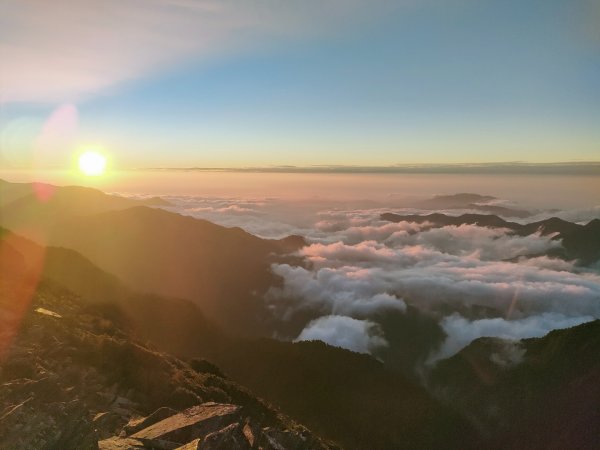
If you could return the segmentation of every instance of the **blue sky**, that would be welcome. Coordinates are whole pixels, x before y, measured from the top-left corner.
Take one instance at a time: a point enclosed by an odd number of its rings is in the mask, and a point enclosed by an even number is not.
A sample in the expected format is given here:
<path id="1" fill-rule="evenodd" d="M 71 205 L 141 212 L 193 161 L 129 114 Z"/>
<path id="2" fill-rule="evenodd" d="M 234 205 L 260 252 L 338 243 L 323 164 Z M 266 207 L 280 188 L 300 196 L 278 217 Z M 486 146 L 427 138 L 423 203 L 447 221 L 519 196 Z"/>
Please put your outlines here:
<path id="1" fill-rule="evenodd" d="M 46 90 L 44 78 L 8 77 L 0 109 L 0 152 L 4 164 L 26 165 L 37 159 L 50 166 L 66 164 L 70 154 L 87 145 L 100 145 L 122 167 L 242 166 L 335 164 L 372 165 L 467 162 L 599 160 L 600 146 L 600 6 L 596 0 L 554 1 L 458 1 L 305 2 L 263 9 L 274 2 L 226 2 L 230 8 L 212 17 L 173 14 L 173 2 L 154 0 L 148 9 L 132 1 L 117 19 L 108 14 L 104 23 L 89 19 L 87 10 L 59 12 L 47 19 L 58 24 L 29 23 L 46 5 L 34 2 L 27 12 L 7 2 L 7 10 L 21 26 L 0 34 L 5 44 L 0 57 L 12 65 L 11 55 L 25 55 L 28 72 L 53 68 Z M 66 104 L 74 106 L 76 121 L 68 130 L 68 139 L 40 139 L 49 116 Z M 72 24 L 80 13 L 84 25 L 62 35 L 58 25 Z M 215 7 L 213 2 L 185 2 L 185 8 Z M 39 40 L 22 36 L 29 25 L 37 32 Z M 131 22 L 137 13 L 146 14 L 148 21 Z M 54 35 L 56 42 L 45 44 L 44 33 Z M 212 30 L 198 36 L 196 29 Z"/>

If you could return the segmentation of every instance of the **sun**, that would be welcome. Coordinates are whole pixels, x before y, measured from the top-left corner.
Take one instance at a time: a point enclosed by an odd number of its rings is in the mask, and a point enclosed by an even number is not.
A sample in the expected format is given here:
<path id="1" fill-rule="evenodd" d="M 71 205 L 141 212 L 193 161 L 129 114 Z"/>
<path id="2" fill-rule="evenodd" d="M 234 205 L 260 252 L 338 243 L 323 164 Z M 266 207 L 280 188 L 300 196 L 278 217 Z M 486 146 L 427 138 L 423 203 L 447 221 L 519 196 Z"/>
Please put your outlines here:
<path id="1" fill-rule="evenodd" d="M 87 151 L 79 156 L 79 168 L 84 175 L 91 176 L 99 176 L 103 174 L 105 170 L 106 166 L 106 158 L 98 152 L 92 151 Z"/>

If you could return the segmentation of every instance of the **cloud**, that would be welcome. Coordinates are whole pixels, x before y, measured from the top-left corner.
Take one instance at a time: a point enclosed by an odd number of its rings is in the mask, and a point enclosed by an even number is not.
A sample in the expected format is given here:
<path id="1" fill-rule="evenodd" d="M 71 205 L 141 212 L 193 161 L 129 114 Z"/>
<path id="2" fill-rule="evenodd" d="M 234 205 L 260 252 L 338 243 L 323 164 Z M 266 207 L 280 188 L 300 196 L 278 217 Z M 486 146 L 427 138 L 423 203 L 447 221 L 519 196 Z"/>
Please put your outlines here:
<path id="1" fill-rule="evenodd" d="M 439 350 L 430 356 L 428 362 L 433 363 L 452 356 L 458 352 L 474 340 L 481 337 L 496 337 L 511 340 L 536 337 L 540 337 L 555 329 L 567 328 L 594 320 L 593 316 L 570 317 L 555 313 L 544 313 L 539 315 L 525 318 L 520 320 L 506 320 L 502 318 L 483 319 L 471 321 L 457 314 L 444 318 L 441 323 L 447 337 Z M 498 355 L 496 359 L 506 359 Z"/>
<path id="2" fill-rule="evenodd" d="M 366 2 L 333 0 L 323 2 L 309 1 L 290 1 L 286 2 L 229 0 L 82 0 L 77 1 L 57 0 L 50 2 L 42 0 L 4 0 L 1 5 L 0 18 L 0 84 L 2 91 L 0 102 L 58 102 L 73 101 L 109 88 L 119 83 L 172 67 L 185 61 L 207 58 L 254 45 L 264 45 L 275 36 L 279 38 L 294 37 L 326 32 L 349 20 L 358 20 L 369 12 Z"/>
<path id="3" fill-rule="evenodd" d="M 422 310 L 435 311 L 444 305 L 456 308 L 482 306 L 494 310 L 497 314 L 515 317 L 530 315 L 552 310 L 571 315 L 592 315 L 600 317 L 600 276 L 593 273 L 574 273 L 540 268 L 534 265 L 497 261 L 489 262 L 471 258 L 454 257 L 419 247 L 410 247 L 395 251 L 394 256 L 386 255 L 381 256 L 371 250 L 365 252 L 362 262 L 357 260 L 358 252 L 327 253 L 331 259 L 316 259 L 317 266 L 313 270 L 285 265 L 275 265 L 273 271 L 284 278 L 284 287 L 271 290 L 271 298 L 281 296 L 301 304 L 327 303 L 340 309 L 343 302 L 355 300 L 353 293 L 371 298 L 378 293 L 392 295 Z M 340 254 L 348 258 L 345 265 L 339 260 Z"/>
<path id="4" fill-rule="evenodd" d="M 354 244 L 369 240 L 374 240 L 380 242 L 391 242 L 406 237 L 413 236 L 420 231 L 431 226 L 431 224 L 427 222 L 420 224 L 402 221 L 397 223 L 386 223 L 374 225 L 369 224 L 362 226 L 352 226 L 344 230 L 341 237 L 345 243 Z"/>
<path id="5" fill-rule="evenodd" d="M 271 288 L 264 299 L 276 326 L 278 337 L 292 339 L 319 317 L 337 316 L 379 324 L 389 344 L 388 351 L 393 354 L 399 339 L 390 334 L 397 325 L 390 317 L 409 319 L 407 312 L 439 322 L 439 335 L 431 337 L 432 346 L 423 347 L 423 359 L 443 339 L 442 329 L 450 336 L 438 355 L 448 356 L 477 337 L 487 335 L 518 339 L 543 334 L 553 329 L 600 317 L 600 273 L 592 269 L 581 269 L 571 262 L 545 256 L 528 257 L 560 247 L 561 241 L 542 235 L 517 236 L 506 230 L 467 225 L 432 228 L 428 225 L 405 222 L 389 223 L 380 220 L 381 208 L 332 209 L 342 204 L 319 200 L 301 203 L 274 199 L 212 198 L 167 198 L 176 204 L 179 211 L 229 226 L 239 226 L 265 237 L 280 237 L 286 234 L 301 234 L 311 242 L 297 253 L 306 261 L 306 265 L 274 264 L 271 270 L 282 279 L 280 284 Z M 327 338 L 333 344 L 338 327 L 332 327 Z M 513 355 L 497 354 L 509 364 Z M 459 333 L 463 324 L 466 333 Z M 544 217 L 557 214 L 555 210 Z"/>
<path id="6" fill-rule="evenodd" d="M 442 319 L 439 325 L 449 335 L 439 352 L 431 357 L 431 361 L 450 356 L 476 338 L 489 335 L 513 339 L 540 336 L 554 329 L 574 325 L 600 317 L 600 276 L 592 271 L 577 270 L 572 263 L 543 256 L 528 258 L 522 255 L 542 253 L 560 246 L 560 242 L 542 235 L 516 236 L 506 230 L 467 225 L 428 229 L 400 223 L 397 229 L 374 219 L 370 225 L 331 232 L 329 239 L 339 239 L 330 243 L 312 243 L 298 252 L 312 264 L 308 267 L 295 267 L 288 265 L 275 265 L 272 271 L 283 278 L 283 286 L 270 291 L 268 299 L 275 315 L 288 320 L 306 310 L 370 320 L 378 324 L 387 309 L 405 310 L 408 304 L 418 310 L 443 317 L 449 310 L 459 314 L 485 314 L 485 318 L 457 315 Z"/>
<path id="7" fill-rule="evenodd" d="M 293 234 L 302 235 L 310 235 L 314 233 L 311 220 L 306 217 L 311 217 L 311 213 L 304 208 L 298 207 L 276 199 L 252 198 L 222 198 L 191 196 L 165 196 L 164 198 L 174 205 L 168 209 L 178 213 L 209 221 L 227 227 L 240 227 L 257 236 L 272 239 L 279 239 Z"/>
<path id="8" fill-rule="evenodd" d="M 522 257 L 518 259 L 519 264 L 525 266 L 532 266 L 537 267 L 541 269 L 546 269 L 561 272 L 571 272 L 575 271 L 575 264 L 571 261 L 566 261 L 561 259 L 548 257 L 549 256 L 539 256 L 530 258 Z"/>
<path id="9" fill-rule="evenodd" d="M 319 311 L 323 314 L 345 315 L 353 317 L 366 318 L 386 310 L 405 311 L 406 305 L 402 299 L 382 290 L 381 286 L 374 282 L 369 271 L 354 267 L 346 267 L 339 269 L 326 268 L 315 272 L 311 270 L 286 264 L 275 264 L 273 268 L 274 273 L 281 276 L 284 280 L 284 286 L 280 288 L 272 288 L 268 293 L 267 298 L 274 313 L 286 320 L 299 310 Z"/>
<path id="10" fill-rule="evenodd" d="M 526 349 L 522 347 L 521 342 L 512 340 L 504 340 L 498 351 L 491 354 L 490 357 L 490 361 L 497 365 L 505 368 L 509 368 L 520 364 L 523 360 L 526 353 Z"/>
<path id="11" fill-rule="evenodd" d="M 334 346 L 343 348 L 360 353 L 371 353 L 388 345 L 377 324 L 366 320 L 358 320 L 343 316 L 337 316 L 324 316 L 310 322 L 295 341 L 302 341 L 319 340 Z"/>
<path id="12" fill-rule="evenodd" d="M 232 205 L 221 207 L 210 207 L 212 206 L 192 208 L 187 211 L 195 213 L 213 213 L 234 214 L 243 215 L 257 213 L 254 209 L 238 205 L 239 204 L 230 204 Z"/>
<path id="13" fill-rule="evenodd" d="M 463 256 L 475 255 L 481 260 L 495 260 L 510 259 L 522 255 L 529 255 L 542 253 L 561 246 L 560 241 L 552 240 L 552 236 L 543 236 L 536 234 L 525 236 L 512 235 L 508 230 L 487 228 L 474 225 L 463 224 L 459 226 L 448 226 L 440 228 L 433 228 L 417 234 L 399 234 L 392 237 L 395 244 L 414 245 L 423 245 L 449 254 Z"/>
<path id="14" fill-rule="evenodd" d="M 374 241 L 365 241 L 354 245 L 348 245 L 341 242 L 336 242 L 328 245 L 317 243 L 306 247 L 299 252 L 301 256 L 306 256 L 314 262 L 325 261 L 329 263 L 339 261 L 343 263 L 362 262 L 391 262 L 398 258 L 398 253 L 387 247 Z"/>

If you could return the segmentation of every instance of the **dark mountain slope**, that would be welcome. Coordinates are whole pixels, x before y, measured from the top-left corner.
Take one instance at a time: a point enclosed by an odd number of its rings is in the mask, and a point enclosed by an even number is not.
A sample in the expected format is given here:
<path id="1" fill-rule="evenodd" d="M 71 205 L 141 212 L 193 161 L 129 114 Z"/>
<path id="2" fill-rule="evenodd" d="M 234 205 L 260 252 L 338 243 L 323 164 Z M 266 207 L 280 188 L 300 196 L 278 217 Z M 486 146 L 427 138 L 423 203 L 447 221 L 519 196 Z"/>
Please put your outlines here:
<path id="1" fill-rule="evenodd" d="M 539 231 L 542 235 L 546 235 L 554 233 L 559 233 L 563 236 L 567 234 L 580 231 L 583 227 L 583 226 L 555 217 L 551 217 L 551 218 L 540 221 L 529 223 L 515 229 L 516 232 L 521 235 L 528 235 Z"/>
<path id="2" fill-rule="evenodd" d="M 189 364 L 135 340 L 110 317 L 91 309 L 75 295 L 51 282 L 43 281 L 38 285 L 30 306 L 19 320 L 17 337 L 11 342 L 9 353 L 0 358 L 0 447 L 13 450 L 45 449 L 78 450 L 98 449 L 175 448 L 197 439 L 215 444 L 211 448 L 250 449 L 252 444 L 266 449 L 293 448 L 300 450 L 335 448 L 235 383 L 222 377 L 215 370 L 207 371 L 199 364 Z M 0 303 L 0 331 L 14 325 Z"/>
<path id="3" fill-rule="evenodd" d="M 534 449 L 559 449 L 564 448 L 595 449 L 600 439 L 600 354 L 600 320 L 567 329 L 554 331 L 540 339 L 526 339 L 518 343 L 489 338 L 478 339 L 450 359 L 440 362 L 429 378 L 431 385 L 445 401 L 457 406 L 467 415 L 473 419 L 488 436 L 490 444 L 497 448 Z"/>
<path id="4" fill-rule="evenodd" d="M 143 205 L 152 206 L 164 206 L 169 204 L 163 200 L 158 198 L 139 200 L 110 195 L 95 189 L 76 186 L 57 186 L 41 183 L 11 183 L 0 180 L 0 225 L 42 242 L 46 244 L 46 234 L 49 228 L 68 217 L 91 214 Z"/>
<path id="5" fill-rule="evenodd" d="M 43 276 L 60 284 L 85 299 L 95 311 L 100 311 L 125 327 L 137 338 L 154 343 L 163 350 L 178 355 L 200 348 L 214 346 L 224 335 L 213 322 L 207 319 L 198 307 L 190 301 L 182 299 L 162 297 L 157 295 L 140 293 L 130 289 L 115 277 L 101 270 L 75 251 L 62 248 L 47 247 Z"/>
<path id="6" fill-rule="evenodd" d="M 235 380 L 241 381 L 254 392 L 281 407 L 283 411 L 303 422 L 317 432 L 338 442 L 348 449 L 460 449 L 477 448 L 478 438 L 473 429 L 458 415 L 434 401 L 424 389 L 404 378 L 401 374 L 388 370 L 379 362 L 368 356 L 329 346 L 321 342 L 288 343 L 262 339 L 230 342 L 226 347 L 218 347 L 207 355 Z"/>
<path id="7" fill-rule="evenodd" d="M 582 228 L 572 232 L 561 235 L 566 258 L 573 259 L 577 258 L 584 264 L 588 265 L 596 263 L 600 258 L 600 219 L 594 219 Z"/>
<path id="8" fill-rule="evenodd" d="M 73 250 L 48 247 L 44 251 L 44 265 L 40 276 L 67 287 L 68 291 L 53 284 L 53 291 L 76 292 L 82 296 L 77 299 L 80 314 L 101 318 L 96 321 L 107 332 L 125 333 L 129 338 L 151 343 L 158 348 L 188 360 L 194 357 L 206 358 L 217 363 L 234 380 L 260 394 L 292 417 L 304 420 L 324 436 L 343 443 L 346 448 L 374 449 L 381 448 L 438 448 L 441 442 L 448 448 L 466 448 L 477 441 L 474 431 L 464 420 L 434 400 L 420 387 L 371 358 L 317 342 L 296 344 L 265 339 L 251 340 L 227 337 L 203 317 L 197 307 L 188 301 L 134 293 L 115 277 L 104 272 Z M 19 237 L 23 249 L 40 247 Z M 48 296 L 43 288 L 34 296 L 33 303 Z M 46 305 L 52 311 L 64 312 L 59 303 Z M 461 439 L 453 438 L 455 430 L 461 430 Z M 4 232 L 5 242 L 12 233 Z M 28 312 L 33 307 L 27 302 Z M 117 365 L 112 370 L 123 370 Z"/>
<path id="9" fill-rule="evenodd" d="M 271 332 L 262 326 L 263 304 L 259 297 L 276 281 L 268 268 L 277 255 L 293 252 L 305 243 L 299 235 L 276 241 L 264 240 L 249 234 L 238 228 L 229 229 L 211 223 L 148 207 L 135 207 L 146 204 L 155 205 L 164 203 L 160 199 L 136 200 L 109 195 L 94 189 L 73 186 L 61 187 L 37 183 L 27 184 L 0 182 L 0 224 L 41 244 L 74 249 L 108 272 L 115 275 L 130 287 L 140 292 L 191 299 L 200 304 L 205 312 L 230 330 L 242 334 L 267 335 Z"/>
<path id="10" fill-rule="evenodd" d="M 29 266 L 16 248 L 4 244 L 9 241 L 25 244 L 27 240 L 13 238 L 13 234 L 1 229 L 0 239 L 0 264 L 0 268 L 13 267 L 0 272 L 0 438 L 0 447 L 17 450 L 33 448 L 71 450 L 100 449 L 175 448 L 195 438 L 214 443 L 215 448 L 248 449 L 253 445 L 269 449 L 289 448 L 308 449 L 335 448 L 285 416 L 240 386 L 224 378 L 218 369 L 206 362 L 192 360 L 191 365 L 136 339 L 127 314 L 109 300 L 99 303 L 80 297 L 53 281 L 38 276 L 38 269 Z M 85 261 L 88 281 L 98 278 L 109 282 L 118 291 L 118 281 L 96 269 L 81 257 L 70 251 L 59 255 L 66 271 Z M 167 421 L 160 427 L 173 430 L 155 439 L 150 431 L 142 434 L 143 429 L 163 419 Z M 187 314 L 196 308 L 192 303 L 163 300 L 175 311 L 187 303 Z M 197 423 L 191 426 L 177 417 L 177 412 L 184 409 L 185 418 L 197 414 Z M 24 289 L 32 294 L 26 303 L 21 302 Z M 224 410 L 232 412 L 224 416 L 210 416 Z M 171 331 L 178 332 L 175 324 Z"/>
<path id="11" fill-rule="evenodd" d="M 100 269 L 80 254 L 70 249 L 51 247 L 43 247 L 8 231 L 0 228 L 0 249 L 4 255 L 1 261 L 6 269 L 0 271 L 0 279 L 5 283 L 23 283 L 23 275 L 33 282 L 43 279 L 52 280 L 81 297 L 92 308 L 110 316 L 141 339 L 159 343 L 163 350 L 179 353 L 198 349 L 200 344 L 209 346 L 222 337 L 222 333 L 202 313 L 192 302 L 175 298 L 167 298 L 155 295 L 139 293 L 130 289 L 116 277 Z M 27 297 L 33 296 L 31 289 L 24 289 L 21 303 L 28 303 Z"/>
<path id="12" fill-rule="evenodd" d="M 227 228 L 208 222 L 157 209 L 138 207 L 80 217 L 65 221 L 53 229 L 50 235 L 50 243 L 78 251 L 104 270 L 117 276 L 135 290 L 162 295 L 191 299 L 198 303 L 206 313 L 229 330 L 244 334 L 261 334 L 262 294 L 276 281 L 270 270 L 270 265 L 275 259 L 303 242 L 295 242 L 293 238 L 276 241 L 258 238 L 238 228 Z"/>
<path id="13" fill-rule="evenodd" d="M 217 362 L 232 379 L 252 389 L 293 417 L 303 418 L 325 436 L 345 444 L 345 448 L 438 448 L 442 442 L 446 448 L 466 448 L 477 439 L 471 427 L 455 414 L 442 406 L 414 383 L 384 368 L 382 364 L 369 357 L 319 343 L 290 343 L 267 340 L 249 340 L 226 337 L 204 319 L 195 305 L 186 301 L 132 293 L 114 277 L 103 272 L 76 252 L 70 250 L 46 248 L 43 276 L 81 293 L 77 308 L 82 318 L 99 317 L 92 320 L 106 333 L 125 333 L 128 339 L 152 342 L 154 346 L 186 359 L 198 356 Z M 65 313 L 57 302 L 45 305 L 49 310 Z M 48 298 L 43 288 L 32 300 Z M 68 292 L 54 284 L 53 292 Z M 120 371 L 122 360 L 110 370 Z M 453 432 L 461 430 L 460 440 Z"/>

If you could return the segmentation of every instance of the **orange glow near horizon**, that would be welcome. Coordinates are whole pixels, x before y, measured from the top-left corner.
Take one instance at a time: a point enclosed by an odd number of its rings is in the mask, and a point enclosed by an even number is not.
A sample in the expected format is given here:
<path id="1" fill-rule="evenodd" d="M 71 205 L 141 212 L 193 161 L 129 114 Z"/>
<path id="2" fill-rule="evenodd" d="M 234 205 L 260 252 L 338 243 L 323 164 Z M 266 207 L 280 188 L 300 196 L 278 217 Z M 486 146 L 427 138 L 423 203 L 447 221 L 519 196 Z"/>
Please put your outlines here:
<path id="1" fill-rule="evenodd" d="M 10 171 L 0 170 L 0 179 L 12 182 L 37 182 L 58 185 L 76 185 L 96 188 L 108 193 L 141 194 L 157 196 L 173 195 L 212 197 L 267 198 L 276 197 L 283 200 L 317 200 L 372 200 L 388 204 L 395 204 L 403 199 L 472 191 L 476 188 L 478 193 L 512 200 L 524 205 L 533 205 L 544 208 L 585 208 L 597 205 L 597 193 L 600 188 L 600 177 L 591 175 L 584 176 L 570 175 L 487 174 L 339 174 L 206 172 L 157 170 L 121 170 L 110 168 L 101 176 L 85 176 L 75 165 L 71 170 L 55 171 Z"/>

